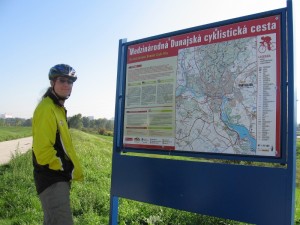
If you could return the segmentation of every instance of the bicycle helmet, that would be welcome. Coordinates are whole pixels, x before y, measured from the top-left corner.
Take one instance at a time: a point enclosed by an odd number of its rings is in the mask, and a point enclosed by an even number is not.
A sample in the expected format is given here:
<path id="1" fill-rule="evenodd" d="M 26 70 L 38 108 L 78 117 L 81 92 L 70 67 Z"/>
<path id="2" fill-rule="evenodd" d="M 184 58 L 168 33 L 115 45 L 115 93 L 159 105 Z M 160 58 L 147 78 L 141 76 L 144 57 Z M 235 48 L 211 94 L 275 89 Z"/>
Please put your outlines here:
<path id="1" fill-rule="evenodd" d="M 58 77 L 65 77 L 72 80 L 74 82 L 75 82 L 77 78 L 76 71 L 70 66 L 66 64 L 59 64 L 52 67 L 49 72 L 49 80 L 54 80 Z"/>

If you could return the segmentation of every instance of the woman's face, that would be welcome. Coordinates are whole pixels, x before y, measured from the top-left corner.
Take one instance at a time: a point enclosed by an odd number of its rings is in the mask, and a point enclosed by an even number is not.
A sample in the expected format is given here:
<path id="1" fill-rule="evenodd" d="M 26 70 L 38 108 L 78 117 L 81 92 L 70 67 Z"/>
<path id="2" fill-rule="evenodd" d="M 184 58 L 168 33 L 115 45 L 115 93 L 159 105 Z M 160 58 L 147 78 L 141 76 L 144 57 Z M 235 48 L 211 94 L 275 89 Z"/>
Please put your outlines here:
<path id="1" fill-rule="evenodd" d="M 65 77 L 58 77 L 54 82 L 54 89 L 56 93 L 57 94 L 61 97 L 65 98 L 69 97 L 72 91 L 73 83 L 73 81 Z"/>

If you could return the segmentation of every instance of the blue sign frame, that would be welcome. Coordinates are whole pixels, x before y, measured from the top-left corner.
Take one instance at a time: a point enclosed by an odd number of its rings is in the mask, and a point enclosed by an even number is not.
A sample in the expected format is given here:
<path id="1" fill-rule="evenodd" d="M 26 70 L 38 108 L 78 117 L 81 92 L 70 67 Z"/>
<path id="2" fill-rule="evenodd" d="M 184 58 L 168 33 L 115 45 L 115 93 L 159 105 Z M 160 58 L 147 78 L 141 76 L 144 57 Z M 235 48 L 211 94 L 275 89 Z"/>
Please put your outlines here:
<path id="1" fill-rule="evenodd" d="M 294 78 L 293 49 L 293 35 L 292 2 L 287 0 L 287 8 L 280 9 L 213 24 L 215 26 L 272 15 L 280 14 L 282 18 L 282 35 L 286 36 L 287 31 L 288 40 L 282 44 L 282 52 L 288 52 L 282 59 L 282 104 L 281 108 L 282 134 L 282 157 L 278 159 L 259 157 L 229 156 L 204 154 L 200 157 L 235 160 L 268 162 L 269 166 L 260 166 L 219 163 L 146 157 L 145 155 L 133 155 L 125 153 L 133 150 L 122 147 L 124 111 L 125 81 L 127 46 L 141 40 L 128 43 L 124 40 L 120 40 L 115 115 L 115 131 L 113 149 L 111 191 L 110 225 L 118 225 L 118 198 L 125 198 L 138 201 L 201 214 L 251 223 L 264 225 L 269 224 L 276 225 L 293 224 L 294 218 L 296 159 L 296 106 Z M 187 157 L 200 156 L 197 154 L 175 152 L 171 155 L 189 156 Z M 142 153 L 153 153 L 153 151 L 143 150 Z M 212 24 L 196 28 L 204 29 Z M 171 154 L 162 151 L 158 154 Z M 141 41 L 152 40 L 152 37 Z M 189 29 L 179 32 L 189 32 Z M 153 37 L 159 38 L 165 35 Z"/>

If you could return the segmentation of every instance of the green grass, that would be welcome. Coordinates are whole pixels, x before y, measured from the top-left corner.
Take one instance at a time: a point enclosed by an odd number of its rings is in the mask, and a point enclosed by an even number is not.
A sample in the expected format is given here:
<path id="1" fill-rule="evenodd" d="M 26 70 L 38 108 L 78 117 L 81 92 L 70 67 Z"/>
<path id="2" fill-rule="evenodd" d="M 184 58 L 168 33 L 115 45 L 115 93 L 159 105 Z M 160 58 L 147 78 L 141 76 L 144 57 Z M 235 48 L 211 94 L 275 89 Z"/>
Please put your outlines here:
<path id="1" fill-rule="evenodd" d="M 112 153 L 112 137 L 88 134 L 77 130 L 71 130 L 75 147 L 78 152 L 84 170 L 85 178 L 85 182 L 76 182 L 72 183 L 71 200 L 75 225 L 104 225 L 108 224 L 109 216 L 110 194 L 111 161 Z M 32 173 L 31 150 L 23 155 L 16 155 L 9 164 L 0 166 L 0 225 L 29 225 L 42 224 L 42 210 L 34 186 Z M 119 215 L 120 225 L 138 225 L 142 224 L 146 225 L 189 225 L 193 224 L 202 225 L 215 225 L 219 224 L 226 225 L 239 225 L 243 223 L 195 214 L 153 205 L 120 198 Z M 300 192 L 297 188 L 296 195 L 296 221 L 300 221 L 300 207 L 299 198 Z"/>
<path id="2" fill-rule="evenodd" d="M 12 127 L 0 127 L 0 142 L 26 137 L 28 137 L 32 135 L 32 128 L 30 127 L 14 126 L 10 126 Z"/>

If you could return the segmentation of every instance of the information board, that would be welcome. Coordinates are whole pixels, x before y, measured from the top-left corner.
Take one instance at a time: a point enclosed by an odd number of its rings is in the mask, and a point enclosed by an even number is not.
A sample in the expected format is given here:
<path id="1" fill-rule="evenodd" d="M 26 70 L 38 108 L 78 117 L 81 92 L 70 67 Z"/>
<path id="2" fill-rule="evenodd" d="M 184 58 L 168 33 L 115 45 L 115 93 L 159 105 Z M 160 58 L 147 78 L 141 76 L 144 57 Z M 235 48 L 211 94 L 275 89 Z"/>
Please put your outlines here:
<path id="1" fill-rule="evenodd" d="M 195 31 L 138 42 L 127 46 L 126 81 L 124 111 L 124 117 L 123 148 L 197 152 L 224 154 L 281 157 L 280 143 L 281 75 L 281 14 L 274 15 Z"/>

